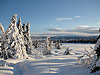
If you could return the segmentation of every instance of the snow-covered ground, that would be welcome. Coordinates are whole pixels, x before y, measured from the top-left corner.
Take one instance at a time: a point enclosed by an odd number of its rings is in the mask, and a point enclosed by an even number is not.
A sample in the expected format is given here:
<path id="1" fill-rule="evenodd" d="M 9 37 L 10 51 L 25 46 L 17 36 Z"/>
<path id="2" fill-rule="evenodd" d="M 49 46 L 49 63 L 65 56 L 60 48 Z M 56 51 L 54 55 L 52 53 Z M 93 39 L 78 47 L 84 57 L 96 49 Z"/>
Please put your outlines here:
<path id="1" fill-rule="evenodd" d="M 53 49 L 52 51 L 52 55 L 42 56 L 35 55 L 33 59 L 21 60 L 15 59 L 17 60 L 10 59 L 6 60 L 7 63 L 12 64 L 12 67 L 6 66 L 4 67 L 0 66 L 0 75 L 100 75 L 100 72 L 97 72 L 93 74 L 90 74 L 90 70 L 87 67 L 83 66 L 77 65 L 77 57 L 83 55 L 84 53 L 85 47 L 88 50 L 90 50 L 90 46 L 93 47 L 94 47 L 94 44 L 63 44 L 60 50 L 56 49 Z M 71 50 L 72 48 L 71 54 L 69 55 L 64 55 L 64 51 L 65 51 L 68 46 Z"/>

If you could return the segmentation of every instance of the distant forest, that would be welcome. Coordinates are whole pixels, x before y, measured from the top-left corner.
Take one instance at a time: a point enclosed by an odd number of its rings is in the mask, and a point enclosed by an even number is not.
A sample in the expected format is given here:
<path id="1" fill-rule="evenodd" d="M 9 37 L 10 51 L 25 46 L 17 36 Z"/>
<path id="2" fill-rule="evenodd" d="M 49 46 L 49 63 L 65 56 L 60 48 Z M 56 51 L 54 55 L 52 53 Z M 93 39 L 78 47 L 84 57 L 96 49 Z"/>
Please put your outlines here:
<path id="1" fill-rule="evenodd" d="M 94 43 L 92 44 L 96 43 L 98 38 L 100 38 L 100 35 L 99 37 L 97 36 L 52 36 L 54 37 L 50 37 L 53 42 L 55 43 L 57 41 L 61 43 Z M 32 39 L 37 38 L 37 40 L 41 42 L 46 38 L 48 37 L 43 36 L 41 37 L 31 37 Z M 34 39 L 33 42 L 35 41 Z"/>

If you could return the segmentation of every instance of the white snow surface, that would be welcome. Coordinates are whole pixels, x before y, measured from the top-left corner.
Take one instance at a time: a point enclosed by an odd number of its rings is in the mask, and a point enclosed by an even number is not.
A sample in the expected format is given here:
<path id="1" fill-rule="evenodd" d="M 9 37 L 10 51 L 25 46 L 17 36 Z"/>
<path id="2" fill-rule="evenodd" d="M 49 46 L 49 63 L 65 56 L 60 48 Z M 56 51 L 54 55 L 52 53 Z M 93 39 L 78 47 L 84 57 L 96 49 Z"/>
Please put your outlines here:
<path id="1" fill-rule="evenodd" d="M 32 56 L 35 58 L 22 60 L 16 59 L 10 59 L 6 60 L 7 63 L 11 63 L 15 65 L 11 67 L 7 66 L 3 67 L 5 66 L 0 66 L 0 75 L 100 75 L 100 71 L 97 72 L 93 74 L 90 74 L 90 69 L 89 69 L 86 67 L 81 65 L 77 65 L 77 57 L 83 55 L 84 53 L 85 47 L 88 51 L 89 50 L 91 45 L 93 47 L 96 45 L 94 44 L 63 44 L 63 47 L 62 45 L 60 50 L 58 49 L 54 49 L 50 52 L 52 52 L 52 55 L 42 56 L 43 55 L 38 56 L 40 55 L 36 55 Z M 71 53 L 68 55 L 64 55 L 64 51 L 65 51 L 68 46 L 71 50 L 72 49 Z"/>

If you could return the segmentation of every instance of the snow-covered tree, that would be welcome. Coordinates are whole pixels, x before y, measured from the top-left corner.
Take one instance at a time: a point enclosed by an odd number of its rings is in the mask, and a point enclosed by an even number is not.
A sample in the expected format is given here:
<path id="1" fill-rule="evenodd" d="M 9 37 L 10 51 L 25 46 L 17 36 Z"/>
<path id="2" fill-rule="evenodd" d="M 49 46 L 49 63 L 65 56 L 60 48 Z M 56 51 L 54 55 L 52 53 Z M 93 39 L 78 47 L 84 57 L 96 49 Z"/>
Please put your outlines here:
<path id="1" fill-rule="evenodd" d="M 6 59 L 11 58 L 15 58 L 24 59 L 28 57 L 28 56 L 26 52 L 26 48 L 24 44 L 23 35 L 21 34 L 19 34 L 19 29 L 18 29 L 16 24 L 17 20 L 16 16 L 18 15 L 14 14 L 12 17 L 11 22 L 9 26 L 9 27 L 5 33 L 2 37 L 2 44 L 1 42 L 2 48 L 2 52 L 1 50 L 2 54 L 2 56 L 1 54 L 2 58 Z"/>
<path id="2" fill-rule="evenodd" d="M 99 70 L 100 70 L 100 38 L 98 38 L 98 40 L 94 48 L 94 49 L 96 53 L 94 57 L 94 59 L 92 63 L 92 66 L 91 73 L 93 73 Z"/>
<path id="3" fill-rule="evenodd" d="M 1 33 L 5 33 L 4 28 L 0 22 L 0 30 L 3 32 Z"/>
<path id="4" fill-rule="evenodd" d="M 32 45 L 32 41 L 30 35 L 30 22 L 28 22 L 26 26 L 24 23 L 22 27 L 23 29 L 24 40 L 25 42 L 24 43 L 26 47 L 27 54 L 33 54 L 34 52 L 33 46 Z"/>
<path id="5" fill-rule="evenodd" d="M 51 53 L 50 42 L 50 38 L 48 36 L 45 41 L 45 48 L 43 52 L 43 55 L 50 55 Z"/>
<path id="6" fill-rule="evenodd" d="M 1 57 L 1 42 L 0 44 L 0 59 Z"/>
<path id="7" fill-rule="evenodd" d="M 68 47 L 67 47 L 64 53 L 64 55 L 67 55 L 71 53 L 69 52 L 73 49 L 71 49 Z"/>
<path id="8" fill-rule="evenodd" d="M 4 28 L 0 22 L 0 29 L 4 35 L 4 32 L 5 34 Z M 0 37 L 0 58 L 1 56 L 1 35 Z"/>
<path id="9" fill-rule="evenodd" d="M 53 42 L 54 41 L 50 40 L 50 44 L 49 47 L 50 45 L 50 50 L 53 49 Z"/>
<path id="10" fill-rule="evenodd" d="M 38 48 L 39 46 L 39 42 L 36 40 L 34 43 L 35 48 Z"/>
<path id="11" fill-rule="evenodd" d="M 60 45 L 59 41 L 56 41 L 55 46 L 55 48 L 60 49 Z"/>
<path id="12" fill-rule="evenodd" d="M 19 31 L 19 34 L 22 34 L 23 32 L 22 26 L 21 23 L 21 17 L 20 17 L 17 24 L 17 27 Z"/>

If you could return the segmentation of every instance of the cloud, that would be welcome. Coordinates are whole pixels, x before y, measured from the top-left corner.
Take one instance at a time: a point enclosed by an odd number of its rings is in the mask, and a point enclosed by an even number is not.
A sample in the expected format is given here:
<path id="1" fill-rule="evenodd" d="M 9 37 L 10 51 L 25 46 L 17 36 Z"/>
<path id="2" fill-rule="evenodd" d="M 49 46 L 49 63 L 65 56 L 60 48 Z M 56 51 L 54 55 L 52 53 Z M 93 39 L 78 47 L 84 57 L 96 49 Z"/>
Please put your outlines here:
<path id="1" fill-rule="evenodd" d="M 31 34 L 32 37 L 32 35 L 35 36 L 98 36 L 100 34 L 91 34 L 87 33 L 75 32 L 48 32 L 46 33 L 37 33 L 39 34 L 35 33 Z"/>
<path id="2" fill-rule="evenodd" d="M 62 28 L 47 28 L 46 30 L 50 31 L 51 33 L 55 33 L 55 35 L 80 35 L 80 36 L 83 36 L 84 35 L 84 36 L 94 36 L 94 35 L 98 35 L 99 34 L 99 27 L 91 27 L 86 25 L 79 26 L 73 29 L 67 30 L 67 29 L 62 29 Z M 54 35 L 54 34 L 53 34 Z"/>
<path id="3" fill-rule="evenodd" d="M 99 32 L 99 27 L 95 27 L 85 26 L 80 26 L 76 27 L 77 28 L 70 30 L 68 30 L 66 31 L 75 32 L 87 33 L 92 34 L 98 34 Z"/>
<path id="4" fill-rule="evenodd" d="M 56 18 L 56 21 L 61 21 L 68 20 L 72 20 L 72 18 L 68 17 L 64 18 Z M 76 18 L 86 17 L 88 16 L 73 16 Z"/>
<path id="5" fill-rule="evenodd" d="M 50 31 L 59 32 L 66 31 L 64 29 L 60 28 L 46 28 L 46 30 Z"/>
<path id="6" fill-rule="evenodd" d="M 75 18 L 81 18 L 83 16 L 75 16 Z"/>
<path id="7" fill-rule="evenodd" d="M 86 30 L 84 31 L 89 30 L 87 31 L 92 30 L 99 30 L 99 27 L 92 27 L 84 25 L 85 26 L 79 26 L 75 28 L 78 30 Z"/>
<path id="8" fill-rule="evenodd" d="M 55 26 L 59 26 L 56 24 L 50 24 L 48 25 Z"/>
<path id="9" fill-rule="evenodd" d="M 99 25 L 100 23 L 100 22 L 98 23 Z"/>
<path id="10" fill-rule="evenodd" d="M 76 32 L 89 33 L 98 33 L 99 31 L 99 27 L 95 27 L 83 26 L 79 26 L 73 29 L 68 30 L 60 28 L 46 28 L 46 30 L 56 32 Z"/>
<path id="11" fill-rule="evenodd" d="M 87 25 L 82 25 L 80 26 L 76 27 L 78 28 L 86 28 L 90 26 Z"/>
<path id="12" fill-rule="evenodd" d="M 61 21 L 68 20 L 72 20 L 72 18 L 56 18 L 56 21 Z"/>

